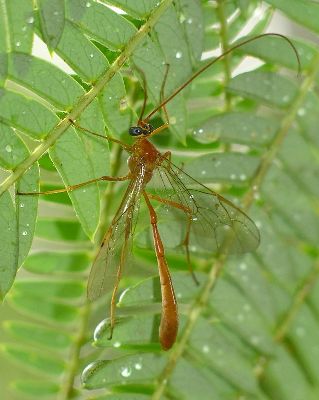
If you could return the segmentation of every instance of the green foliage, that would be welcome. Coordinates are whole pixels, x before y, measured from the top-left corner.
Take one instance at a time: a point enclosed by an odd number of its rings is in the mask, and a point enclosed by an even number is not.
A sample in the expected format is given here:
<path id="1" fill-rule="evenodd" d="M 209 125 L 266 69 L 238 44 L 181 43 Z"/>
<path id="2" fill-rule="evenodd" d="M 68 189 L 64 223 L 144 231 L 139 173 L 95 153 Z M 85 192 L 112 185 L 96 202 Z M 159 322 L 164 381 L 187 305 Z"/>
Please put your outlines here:
<path id="1" fill-rule="evenodd" d="M 20 196 L 16 192 L 35 192 L 56 189 L 108 175 L 126 174 L 125 156 L 116 145 L 82 130 L 79 126 L 103 136 L 108 135 L 129 143 L 127 128 L 138 119 L 143 99 L 143 74 L 147 83 L 148 102 L 146 112 L 150 112 L 159 104 L 161 86 L 169 63 L 165 94 L 169 96 L 206 62 L 200 60 L 203 52 L 208 60 L 220 45 L 225 50 L 235 41 L 264 32 L 275 9 L 317 35 L 319 28 L 319 4 L 311 0 L 266 0 L 258 22 L 254 19 L 260 9 L 261 1 L 235 0 L 214 1 L 186 0 L 139 1 L 117 0 L 3 0 L 0 7 L 0 293 L 4 318 L 1 333 L 1 377 L 9 373 L 10 386 L 1 381 L 1 398 L 64 399 L 164 399 L 313 400 L 318 398 L 319 389 L 317 333 L 319 329 L 318 265 L 318 119 L 319 101 L 317 93 L 319 58 L 317 46 L 309 39 L 292 38 L 301 61 L 301 75 L 297 76 L 298 64 L 292 48 L 281 38 L 268 36 L 242 46 L 200 75 L 167 105 L 171 129 L 151 139 L 162 152 L 170 150 L 175 164 L 183 166 L 184 171 L 233 201 L 248 212 L 260 230 L 261 243 L 256 253 L 206 259 L 192 250 L 192 264 L 200 284 L 196 286 L 190 277 L 184 253 L 175 247 L 177 235 L 185 226 L 172 227 L 163 206 L 157 209 L 179 307 L 180 327 L 177 342 L 168 353 L 161 350 L 158 340 L 160 308 L 160 287 L 152 245 L 143 232 L 150 220 L 142 204 L 129 269 L 121 284 L 122 293 L 117 306 L 117 323 L 111 340 L 107 317 L 109 297 L 90 305 L 86 299 L 86 284 L 89 269 L 105 230 L 120 203 L 125 184 L 94 183 L 71 192 L 49 196 Z M 247 55 L 260 59 L 262 65 L 249 72 L 233 73 Z M 36 51 L 45 44 L 53 59 L 45 62 Z M 156 127 L 166 120 L 160 112 L 153 118 Z M 118 7 L 124 12 L 120 15 L 108 6 Z M 18 270 L 18 279 L 10 291 Z"/>

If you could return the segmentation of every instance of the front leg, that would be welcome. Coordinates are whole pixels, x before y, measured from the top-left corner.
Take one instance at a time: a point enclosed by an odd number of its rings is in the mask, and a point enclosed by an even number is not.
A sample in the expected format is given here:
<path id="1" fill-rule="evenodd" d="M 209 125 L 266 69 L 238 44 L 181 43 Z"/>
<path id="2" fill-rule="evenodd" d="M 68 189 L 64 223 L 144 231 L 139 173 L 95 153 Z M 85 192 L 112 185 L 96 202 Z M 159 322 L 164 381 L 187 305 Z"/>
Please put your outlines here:
<path id="1" fill-rule="evenodd" d="M 38 195 L 48 195 L 62 193 L 66 192 L 70 192 L 77 189 L 87 185 L 101 181 L 123 181 L 131 179 L 131 175 L 129 174 L 121 177 L 116 177 L 104 176 L 84 182 L 66 187 L 62 189 L 50 190 L 51 191 L 33 192 L 16 192 L 17 195 L 25 196 Z"/>

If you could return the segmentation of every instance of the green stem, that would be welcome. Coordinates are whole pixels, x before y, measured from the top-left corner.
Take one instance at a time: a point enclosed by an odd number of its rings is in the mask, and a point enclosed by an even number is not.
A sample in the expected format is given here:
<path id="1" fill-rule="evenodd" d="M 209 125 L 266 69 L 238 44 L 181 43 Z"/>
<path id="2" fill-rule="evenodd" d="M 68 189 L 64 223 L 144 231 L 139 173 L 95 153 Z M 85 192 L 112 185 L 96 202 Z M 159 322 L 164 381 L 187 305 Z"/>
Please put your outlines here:
<path id="1" fill-rule="evenodd" d="M 279 131 L 278 131 L 270 148 L 264 155 L 254 178 L 251 183 L 252 190 L 248 192 L 244 199 L 242 204 L 244 209 L 250 207 L 250 206 L 254 200 L 255 193 L 259 190 L 267 172 L 273 162 L 278 151 L 296 117 L 298 109 L 300 108 L 317 75 L 319 68 L 319 53 L 314 59 L 308 75 L 301 84 L 298 96 L 297 96 L 286 115 L 282 120 Z"/>
<path id="2" fill-rule="evenodd" d="M 317 261 L 309 275 L 306 278 L 300 288 L 296 293 L 289 309 L 281 323 L 277 329 L 274 338 L 275 342 L 282 342 L 288 332 L 290 327 L 300 308 L 311 291 L 317 281 L 319 274 L 319 262 Z"/>
<path id="3" fill-rule="evenodd" d="M 227 20 L 225 16 L 224 0 L 218 0 L 217 5 L 217 10 L 216 8 L 217 13 L 220 23 L 220 33 L 221 45 L 222 53 L 225 53 L 229 49 L 228 36 L 228 29 Z M 230 55 L 231 54 L 227 54 L 223 59 L 224 69 L 224 87 L 228 87 L 227 86 L 231 78 Z M 231 107 L 231 93 L 225 91 L 225 111 L 229 111 Z"/>
<path id="4" fill-rule="evenodd" d="M 90 311 L 90 305 L 86 299 L 86 303 L 81 309 L 81 320 L 80 325 L 77 329 L 77 334 L 75 335 L 75 339 L 71 347 L 69 356 L 67 362 L 67 369 L 64 375 L 63 380 L 61 385 L 61 389 L 58 395 L 58 400 L 67 400 L 73 398 L 74 384 L 75 379 L 78 373 L 79 367 L 80 354 L 82 347 L 85 342 L 87 332 L 88 328 L 88 324 Z"/>
<path id="5" fill-rule="evenodd" d="M 100 244 L 105 234 L 109 221 L 110 217 L 111 205 L 113 202 L 115 182 L 110 182 L 107 186 L 107 188 L 104 194 L 102 204 L 102 211 L 100 221 L 95 239 L 95 243 L 99 243 L 96 247 L 96 254 L 100 248 Z M 111 176 L 117 176 L 120 167 L 121 161 L 122 147 L 116 144 L 112 147 L 111 156 L 111 166 L 110 170 Z"/>
<path id="6" fill-rule="evenodd" d="M 224 266 L 227 259 L 227 255 L 221 255 L 215 262 L 210 271 L 205 284 L 202 289 L 197 299 L 192 305 L 183 331 L 179 340 L 173 348 L 170 354 L 166 365 L 160 376 L 151 400 L 160 400 L 163 396 L 166 387 L 166 383 L 187 346 L 188 340 L 197 320 L 207 303 L 211 292 L 217 282 L 217 279 Z M 243 207 L 246 211 L 252 204 L 256 190 L 259 190 L 264 179 L 282 143 L 295 119 L 298 110 L 303 102 L 313 83 L 319 70 L 319 53 L 314 59 L 308 75 L 300 86 L 300 90 L 287 114 L 283 119 L 280 127 L 269 149 L 264 156 L 253 180 L 251 188 L 245 197 L 243 203 Z M 297 303 L 300 304 L 300 299 Z"/>
<path id="7" fill-rule="evenodd" d="M 274 341 L 281 344 L 284 340 L 292 324 L 302 305 L 305 301 L 307 297 L 316 283 L 318 279 L 319 273 L 319 262 L 317 261 L 314 266 L 310 274 L 306 278 L 300 288 L 295 294 L 291 305 L 282 321 L 277 328 L 274 337 Z M 264 374 L 266 369 L 271 359 L 270 357 L 260 356 L 254 368 L 255 373 L 256 377 L 260 380 Z"/>
<path id="8" fill-rule="evenodd" d="M 13 172 L 0 186 L 0 196 L 14 184 L 25 172 L 29 168 L 46 152 L 71 125 L 70 119 L 75 121 L 94 99 L 104 88 L 104 87 L 120 69 L 136 48 L 143 40 L 147 34 L 151 31 L 153 27 L 161 16 L 172 3 L 173 0 L 163 0 L 162 2 L 155 10 L 148 20 L 129 41 L 118 58 L 113 63 L 109 68 L 97 81 L 90 91 L 83 95 L 76 104 L 66 118 L 63 119 L 52 131 L 44 142 L 36 148 L 30 156 L 17 166 Z"/>
<path id="9" fill-rule="evenodd" d="M 5 44 L 6 50 L 8 54 L 12 52 L 12 48 L 10 40 L 11 36 L 9 26 L 8 15 L 6 2 L 5 0 L 1 0 L 0 3 L 0 8 L 2 15 L 2 20 L 4 24 L 5 38 Z"/>

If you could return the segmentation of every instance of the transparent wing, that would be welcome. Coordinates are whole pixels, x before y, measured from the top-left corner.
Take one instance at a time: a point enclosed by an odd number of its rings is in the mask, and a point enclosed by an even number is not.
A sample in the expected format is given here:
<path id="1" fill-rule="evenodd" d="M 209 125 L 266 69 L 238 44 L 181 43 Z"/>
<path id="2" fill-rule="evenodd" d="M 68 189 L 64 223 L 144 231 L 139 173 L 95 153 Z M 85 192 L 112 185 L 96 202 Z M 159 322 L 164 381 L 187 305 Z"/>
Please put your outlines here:
<path id="1" fill-rule="evenodd" d="M 166 218 L 166 232 L 172 232 L 176 231 L 176 223 L 183 221 L 184 226 L 189 226 L 189 249 L 192 251 L 202 251 L 210 253 L 220 252 L 233 253 L 241 253 L 253 251 L 258 247 L 260 240 L 259 232 L 254 222 L 242 211 L 231 202 L 200 183 L 179 168 L 166 158 L 163 158 L 161 164 L 154 172 L 151 184 L 156 194 L 161 197 L 182 205 L 190 212 L 188 214 L 172 207 L 165 206 L 169 218 Z M 185 228 L 180 234 L 179 240 L 181 244 L 185 238 L 186 232 Z"/>
<path id="2" fill-rule="evenodd" d="M 117 281 L 121 278 L 127 263 L 129 254 L 132 248 L 132 238 L 135 225 L 138 217 L 140 197 L 142 186 L 141 184 L 142 180 L 138 178 L 131 182 L 126 191 L 121 204 L 113 220 L 111 225 L 107 231 L 101 244 L 101 247 L 94 261 L 89 275 L 87 291 L 87 298 L 92 301 L 113 289 Z"/>

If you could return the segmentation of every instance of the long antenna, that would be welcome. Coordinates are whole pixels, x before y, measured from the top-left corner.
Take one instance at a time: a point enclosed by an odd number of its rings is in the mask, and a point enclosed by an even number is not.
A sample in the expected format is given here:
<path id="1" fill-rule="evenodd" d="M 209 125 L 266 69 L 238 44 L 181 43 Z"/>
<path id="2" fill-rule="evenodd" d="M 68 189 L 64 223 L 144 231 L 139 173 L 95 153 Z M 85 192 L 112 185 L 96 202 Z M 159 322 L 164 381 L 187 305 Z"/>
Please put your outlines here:
<path id="1" fill-rule="evenodd" d="M 297 61 L 298 65 L 298 75 L 300 75 L 301 69 L 301 64 L 300 60 L 299 55 L 295 46 L 289 38 L 282 34 L 278 33 L 263 33 L 248 39 L 247 39 L 240 43 L 230 48 L 220 55 L 211 61 L 195 73 L 184 83 L 178 88 L 167 98 L 158 105 L 151 113 L 147 115 L 143 122 L 148 122 L 151 117 L 171 100 L 188 85 L 199 75 L 211 66 L 230 53 L 244 45 L 266 36 L 276 36 L 286 40 L 293 50 L 296 56 Z"/>
<path id="2" fill-rule="evenodd" d="M 143 103 L 142 107 L 138 121 L 138 126 L 142 120 L 143 122 L 143 116 L 146 106 L 148 95 L 147 90 L 147 86 L 145 74 L 143 70 L 141 69 L 136 65 L 134 65 L 134 67 L 140 74 L 142 79 L 144 95 Z"/>

